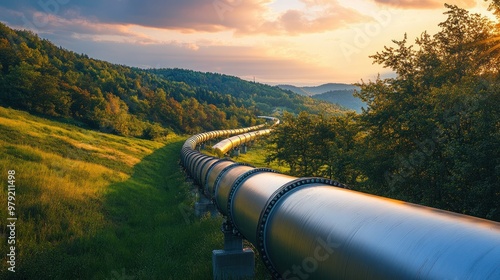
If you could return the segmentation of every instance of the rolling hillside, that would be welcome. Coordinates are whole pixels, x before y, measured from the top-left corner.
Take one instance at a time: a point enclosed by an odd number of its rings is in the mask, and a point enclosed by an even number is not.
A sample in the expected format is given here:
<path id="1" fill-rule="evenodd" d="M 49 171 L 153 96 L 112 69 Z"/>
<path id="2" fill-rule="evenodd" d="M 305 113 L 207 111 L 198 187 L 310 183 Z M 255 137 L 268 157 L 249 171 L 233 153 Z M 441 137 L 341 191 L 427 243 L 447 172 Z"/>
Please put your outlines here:
<path id="1" fill-rule="evenodd" d="M 161 138 L 171 132 L 189 133 L 233 127 L 250 126 L 257 122 L 255 116 L 263 114 L 268 115 L 273 114 L 277 109 L 297 113 L 303 110 L 313 112 L 339 113 L 339 108 L 326 102 L 313 100 L 276 87 L 250 82 L 231 76 L 177 69 L 146 70 L 113 64 L 60 48 L 31 32 L 13 30 L 0 22 L 0 105 L 28 111 L 46 116 L 61 117 L 74 120 L 84 126 L 115 134 L 150 139 Z"/>
<path id="2" fill-rule="evenodd" d="M 323 85 L 315 86 L 306 86 L 300 87 L 292 85 L 286 84 L 282 85 L 278 85 L 278 87 L 283 89 L 292 91 L 300 95 L 308 96 L 312 96 L 330 91 L 345 90 L 350 90 L 359 89 L 359 87 L 350 84 L 340 83 L 328 83 Z"/>
<path id="3" fill-rule="evenodd" d="M 326 101 L 332 104 L 338 105 L 343 108 L 349 110 L 353 110 L 357 112 L 357 113 L 361 113 L 361 108 L 367 105 L 358 98 L 353 95 L 356 90 L 359 90 L 359 87 L 350 84 L 336 83 L 329 83 L 318 86 L 313 86 L 299 87 L 291 85 L 279 85 L 277 86 L 285 90 L 289 90 L 301 95 L 308 96 L 312 97 L 313 99 Z"/>
<path id="4" fill-rule="evenodd" d="M 315 113 L 337 114 L 343 110 L 338 106 L 317 100 L 311 99 L 304 96 L 295 94 L 293 91 L 274 86 L 246 81 L 236 77 L 217 73 L 201 72 L 183 69 L 152 69 L 147 71 L 170 81 L 184 83 L 199 89 L 198 99 L 208 103 L 212 102 L 217 103 L 211 97 L 211 93 L 217 93 L 227 97 L 237 105 L 247 108 L 256 108 L 259 112 L 270 115 L 278 109 L 285 110 L 297 114 L 304 111 Z"/>
<path id="5" fill-rule="evenodd" d="M 180 150 L 185 138 L 172 135 L 161 141 L 152 141 L 97 132 L 69 124 L 43 119 L 21 111 L 0 107 L 0 169 L 6 181 L 8 170 L 15 170 L 16 196 L 16 216 L 19 222 L 16 226 L 16 261 L 15 274 L 7 270 L 6 253 L 1 258 L 0 279 L 204 279 L 211 274 L 211 251 L 224 245 L 220 231 L 221 218 L 210 219 L 194 217 L 194 196 L 190 191 L 190 186 L 178 165 Z M 0 211 L 0 234 L 6 235 L 7 211 Z M 257 274 L 262 278 L 267 274 L 262 264 L 257 261 Z M 0 252 L 8 252 L 7 243 L 0 243 Z M 7 198 L 7 188 L 0 188 L 0 197 Z"/>
<path id="6" fill-rule="evenodd" d="M 312 98 L 325 101 L 342 106 L 343 107 L 356 111 L 357 113 L 361 113 L 363 107 L 366 108 L 366 104 L 358 98 L 354 96 L 354 90 L 350 89 L 343 90 L 336 90 L 330 91 L 312 96 Z"/>
<path id="7" fill-rule="evenodd" d="M 291 85 L 278 85 L 278 87 L 282 89 L 291 91 L 297 94 L 305 96 L 309 96 L 313 95 L 312 93 L 307 91 L 304 89 L 303 88 Z"/>
<path id="8" fill-rule="evenodd" d="M 329 91 L 344 90 L 350 90 L 359 89 L 358 87 L 350 84 L 338 83 L 328 83 L 326 84 L 321 85 L 317 86 L 313 86 L 303 87 L 301 88 L 308 92 L 309 92 L 313 95 L 321 94 Z"/>

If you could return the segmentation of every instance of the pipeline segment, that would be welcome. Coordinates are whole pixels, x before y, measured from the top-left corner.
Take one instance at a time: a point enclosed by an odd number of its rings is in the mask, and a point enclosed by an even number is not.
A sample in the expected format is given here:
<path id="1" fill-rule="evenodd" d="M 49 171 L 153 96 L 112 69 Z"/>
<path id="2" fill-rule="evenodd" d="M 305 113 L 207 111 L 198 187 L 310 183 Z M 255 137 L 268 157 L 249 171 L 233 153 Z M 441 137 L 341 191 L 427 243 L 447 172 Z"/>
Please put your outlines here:
<path id="1" fill-rule="evenodd" d="M 219 159 L 202 154 L 195 150 L 196 145 L 213 137 L 228 136 L 242 130 L 227 130 L 222 132 L 195 135 L 186 141 L 181 153 L 181 161 L 186 170 L 214 203 L 234 229 L 234 233 L 242 236 L 254 244 L 274 278 L 281 279 L 500 279 L 500 224 L 495 222 L 344 189 L 341 184 L 322 178 L 297 178 L 281 174 L 266 168 L 255 168 L 225 159 Z"/>
<path id="2" fill-rule="evenodd" d="M 218 156 L 222 157 L 230 151 L 244 144 L 255 140 L 259 137 L 270 134 L 272 130 L 270 129 L 265 129 L 246 133 L 237 135 L 226 139 L 216 144 L 212 147 L 215 151 Z"/>
<path id="3" fill-rule="evenodd" d="M 222 157 L 230 151 L 244 144 L 255 140 L 260 137 L 267 135 L 271 133 L 272 129 L 266 129 L 255 131 L 249 132 L 231 137 L 221 141 L 213 146 L 212 148 L 219 157 Z M 266 119 L 272 122 L 271 128 L 279 124 L 279 119 L 273 117 L 263 116 L 257 116 L 260 118 Z"/>

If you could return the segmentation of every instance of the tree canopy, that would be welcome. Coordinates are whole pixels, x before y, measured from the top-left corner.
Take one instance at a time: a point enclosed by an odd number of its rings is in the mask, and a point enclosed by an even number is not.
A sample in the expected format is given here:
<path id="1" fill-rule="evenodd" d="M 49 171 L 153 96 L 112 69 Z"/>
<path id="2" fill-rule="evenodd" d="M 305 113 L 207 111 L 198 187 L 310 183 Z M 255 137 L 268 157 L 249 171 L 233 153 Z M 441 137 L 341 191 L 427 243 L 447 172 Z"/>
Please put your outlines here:
<path id="1" fill-rule="evenodd" d="M 446 5 L 448 19 L 439 25 L 441 30 L 432 36 L 425 31 L 415 40 L 415 44 L 409 44 L 406 36 L 372 56 L 374 62 L 391 69 L 397 74 L 395 78 L 381 79 L 359 83 L 360 91 L 356 94 L 368 105 L 359 116 L 346 115 L 328 119 L 321 118 L 313 120 L 305 115 L 285 118 L 285 125 L 277 130 L 277 135 L 273 138 L 269 160 L 277 160 L 290 166 L 292 175 L 325 175 L 321 170 L 328 170 L 333 178 L 348 184 L 354 189 L 439 208 L 500 221 L 500 57 L 497 52 L 495 39 L 499 36 L 498 25 L 484 17 L 451 5 Z M 286 152 L 286 147 L 291 145 L 297 147 Z"/>
<path id="2" fill-rule="evenodd" d="M 324 102 L 318 102 L 275 87 L 244 81 L 238 78 L 214 73 L 206 73 L 177 69 L 151 69 L 147 70 L 113 64 L 90 58 L 84 54 L 78 54 L 55 46 L 47 40 L 41 39 L 30 31 L 15 31 L 0 22 L 0 105 L 7 106 L 49 116 L 68 118 L 102 131 L 130 136 L 152 138 L 162 137 L 171 130 L 182 133 L 192 133 L 210 130 L 253 125 L 257 121 L 256 116 L 263 114 L 270 115 L 278 108 L 297 113 L 302 110 L 313 112 L 325 111 L 338 114 L 339 108 Z"/>

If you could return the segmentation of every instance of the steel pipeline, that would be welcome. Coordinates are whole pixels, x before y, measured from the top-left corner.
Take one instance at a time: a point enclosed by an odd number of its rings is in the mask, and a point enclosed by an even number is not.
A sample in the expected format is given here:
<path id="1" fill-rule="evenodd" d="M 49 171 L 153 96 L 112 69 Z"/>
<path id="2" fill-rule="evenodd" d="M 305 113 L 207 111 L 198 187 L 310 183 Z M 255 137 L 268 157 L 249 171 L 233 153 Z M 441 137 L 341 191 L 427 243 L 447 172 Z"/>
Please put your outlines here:
<path id="1" fill-rule="evenodd" d="M 184 145 L 181 154 L 181 162 L 193 179 L 215 203 L 219 210 L 233 226 L 235 234 L 239 234 L 254 244 L 274 278 L 289 279 L 500 279 L 500 224 L 495 222 L 344 189 L 341 184 L 322 178 L 297 178 L 281 174 L 266 168 L 255 168 L 225 159 L 219 159 L 196 152 L 196 145 L 213 138 L 248 132 L 248 128 L 202 133 L 189 138 Z"/>

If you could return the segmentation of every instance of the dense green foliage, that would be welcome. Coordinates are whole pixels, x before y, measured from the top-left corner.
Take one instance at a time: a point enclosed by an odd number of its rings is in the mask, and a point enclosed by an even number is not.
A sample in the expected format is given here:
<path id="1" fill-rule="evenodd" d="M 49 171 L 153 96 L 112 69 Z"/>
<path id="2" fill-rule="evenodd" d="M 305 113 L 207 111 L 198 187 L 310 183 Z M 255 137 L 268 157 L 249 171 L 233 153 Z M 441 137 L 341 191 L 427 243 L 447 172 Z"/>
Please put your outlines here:
<path id="1" fill-rule="evenodd" d="M 181 82 L 199 88 L 199 93 L 197 97 L 200 102 L 206 102 L 210 104 L 223 104 L 227 106 L 230 104 L 246 108 L 255 108 L 260 112 L 264 114 L 271 114 L 277 109 L 297 113 L 304 111 L 315 113 L 322 112 L 331 115 L 335 115 L 339 113 L 340 108 L 325 102 L 319 102 L 307 97 L 301 96 L 289 90 L 282 89 L 278 86 L 270 86 L 263 84 L 252 82 L 244 81 L 237 77 L 214 73 L 203 73 L 190 70 L 176 69 L 153 69 L 148 71 L 172 81 Z"/>
<path id="2" fill-rule="evenodd" d="M 276 161 L 289 167 L 289 174 L 295 176 L 316 176 L 334 178 L 345 183 L 355 182 L 357 174 L 349 174 L 348 170 L 354 170 L 350 166 L 354 160 L 354 141 L 357 130 L 354 122 L 355 116 L 353 113 L 328 118 L 321 115 L 313 115 L 303 112 L 296 117 L 290 114 L 285 114 L 281 123 L 270 136 L 270 141 L 271 145 L 268 149 L 267 162 L 271 162 Z"/>
<path id="3" fill-rule="evenodd" d="M 177 69 L 145 70 L 112 64 L 59 48 L 28 31 L 15 31 L 0 23 L 0 105 L 7 106 L 49 116 L 63 117 L 73 119 L 92 128 L 111 133 L 152 139 L 164 137 L 168 132 L 166 128 L 179 132 L 191 133 L 223 128 L 249 126 L 255 124 L 256 120 L 255 116 L 261 114 L 272 114 L 277 107 L 296 112 L 303 110 L 337 112 L 336 108 L 326 103 L 319 102 L 270 86 L 248 82 L 235 77 Z"/>
<path id="4" fill-rule="evenodd" d="M 269 160 L 277 160 L 288 165 L 293 175 L 311 175 L 330 176 L 349 185 L 355 189 L 412 202 L 500 221 L 500 57 L 495 50 L 495 42 L 488 39 L 498 37 L 498 31 L 493 23 L 480 16 L 454 6 L 448 6 L 448 19 L 440 25 L 441 31 L 432 36 L 424 32 L 416 41 L 416 46 L 408 45 L 406 37 L 401 41 L 394 41 L 397 47 L 388 47 L 373 56 L 374 61 L 397 72 L 397 77 L 360 83 L 361 90 L 357 94 L 367 105 L 367 109 L 357 116 L 350 115 L 327 118 L 302 114 L 297 117 L 287 116 L 272 141 Z"/>

